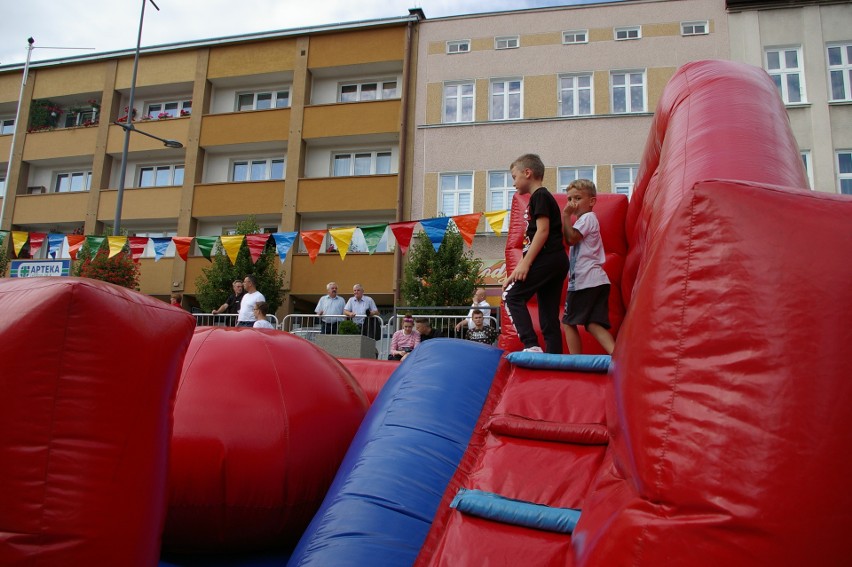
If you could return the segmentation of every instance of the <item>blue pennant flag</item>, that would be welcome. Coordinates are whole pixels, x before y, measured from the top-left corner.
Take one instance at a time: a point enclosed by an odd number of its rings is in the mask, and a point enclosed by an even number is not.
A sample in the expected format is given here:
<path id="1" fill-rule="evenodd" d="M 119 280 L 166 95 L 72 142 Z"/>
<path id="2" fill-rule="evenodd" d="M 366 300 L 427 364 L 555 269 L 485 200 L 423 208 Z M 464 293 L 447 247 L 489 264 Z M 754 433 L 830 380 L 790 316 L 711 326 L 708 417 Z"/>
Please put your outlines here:
<path id="1" fill-rule="evenodd" d="M 155 262 L 162 258 L 167 251 L 169 245 L 172 241 L 172 237 L 151 237 L 150 239 L 154 246 L 155 258 Z"/>
<path id="2" fill-rule="evenodd" d="M 443 240 L 449 222 L 451 217 L 447 216 L 439 217 L 421 220 L 420 222 L 429 239 L 431 241 L 436 252 L 438 251 Z"/>
<path id="3" fill-rule="evenodd" d="M 65 239 L 65 234 L 49 233 L 48 236 L 48 253 L 52 258 L 56 258 L 57 253 L 61 250 L 63 244 Z"/>
<path id="4" fill-rule="evenodd" d="M 284 262 L 299 232 L 288 232 L 286 233 L 273 233 L 272 236 L 275 242 L 277 252 L 282 263 Z"/>

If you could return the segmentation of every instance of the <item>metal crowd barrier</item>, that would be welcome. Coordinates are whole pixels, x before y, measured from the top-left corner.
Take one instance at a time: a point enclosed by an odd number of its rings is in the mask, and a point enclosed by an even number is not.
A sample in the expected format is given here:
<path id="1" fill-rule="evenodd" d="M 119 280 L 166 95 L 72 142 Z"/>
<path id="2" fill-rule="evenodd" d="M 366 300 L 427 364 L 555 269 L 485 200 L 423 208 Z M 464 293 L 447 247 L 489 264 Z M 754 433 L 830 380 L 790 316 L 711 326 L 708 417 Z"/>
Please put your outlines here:
<path id="1" fill-rule="evenodd" d="M 192 313 L 192 314 L 196 321 L 196 326 L 213 326 L 234 327 L 237 322 L 238 315 L 233 314 Z M 279 321 L 275 315 L 267 315 L 266 318 L 275 328 L 280 330 Z"/>

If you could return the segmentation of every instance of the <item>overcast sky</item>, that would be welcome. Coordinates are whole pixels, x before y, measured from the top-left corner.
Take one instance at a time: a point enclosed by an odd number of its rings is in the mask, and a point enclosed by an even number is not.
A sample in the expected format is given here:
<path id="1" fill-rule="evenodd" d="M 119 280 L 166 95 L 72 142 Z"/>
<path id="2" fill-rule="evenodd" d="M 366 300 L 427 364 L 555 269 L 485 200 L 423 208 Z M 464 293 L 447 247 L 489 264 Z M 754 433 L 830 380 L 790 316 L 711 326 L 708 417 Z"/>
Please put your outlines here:
<path id="1" fill-rule="evenodd" d="M 421 7 L 428 18 L 492 11 L 575 4 L 599 3 L 604 0 L 277 0 L 154 0 L 161 11 L 154 9 L 150 2 L 146 5 L 142 39 L 142 47 L 146 46 L 249 33 L 381 18 L 406 16 L 411 7 Z M 0 13 L 0 65 L 23 63 L 26 58 L 27 37 L 34 37 L 36 48 L 33 52 L 32 61 L 135 48 L 142 0 L 4 0 Z M 95 50 L 59 50 L 46 47 L 89 47 Z"/>

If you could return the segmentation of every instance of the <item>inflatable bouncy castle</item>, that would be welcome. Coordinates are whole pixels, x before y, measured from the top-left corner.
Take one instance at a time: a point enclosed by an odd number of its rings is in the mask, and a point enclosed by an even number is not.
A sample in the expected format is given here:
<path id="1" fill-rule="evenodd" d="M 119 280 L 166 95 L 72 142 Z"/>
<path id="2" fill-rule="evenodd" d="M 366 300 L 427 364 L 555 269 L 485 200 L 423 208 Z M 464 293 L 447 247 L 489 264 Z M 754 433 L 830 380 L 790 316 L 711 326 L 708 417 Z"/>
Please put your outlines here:
<path id="1" fill-rule="evenodd" d="M 852 497 L 845 484 L 852 475 L 852 432 L 844 425 L 852 395 L 848 378 L 852 271 L 852 198 L 809 191 L 784 107 L 765 71 L 742 64 L 708 60 L 687 64 L 674 75 L 657 108 L 632 199 L 600 194 L 597 204 L 611 282 L 610 313 L 617 336 L 614 356 L 520 353 L 511 323 L 505 320 L 498 348 L 448 339 L 426 341 L 399 365 L 385 361 L 337 361 L 299 338 L 274 331 L 248 329 L 192 330 L 189 316 L 127 291 L 76 279 L 49 290 L 42 281 L 0 282 L 0 304 L 9 317 L 0 326 L 6 356 L 0 379 L 0 562 L 4 565 L 153 565 L 162 539 L 174 552 L 207 552 L 207 557 L 170 555 L 164 565 L 484 565 L 841 565 L 849 561 L 844 538 L 852 523 Z M 516 196 L 506 254 L 509 271 L 518 262 L 523 200 Z M 34 346 L 21 333 L 52 332 L 50 355 L 31 365 Z M 124 332 L 150 356 L 135 368 L 125 368 Z M 33 301 L 67 314 L 58 333 L 53 320 L 31 314 Z M 226 355 L 238 349 L 252 354 L 248 370 Z M 594 341 L 584 336 L 584 352 L 594 353 Z M 167 329 L 168 345 L 150 329 Z M 139 329 L 122 319 L 130 311 Z"/>

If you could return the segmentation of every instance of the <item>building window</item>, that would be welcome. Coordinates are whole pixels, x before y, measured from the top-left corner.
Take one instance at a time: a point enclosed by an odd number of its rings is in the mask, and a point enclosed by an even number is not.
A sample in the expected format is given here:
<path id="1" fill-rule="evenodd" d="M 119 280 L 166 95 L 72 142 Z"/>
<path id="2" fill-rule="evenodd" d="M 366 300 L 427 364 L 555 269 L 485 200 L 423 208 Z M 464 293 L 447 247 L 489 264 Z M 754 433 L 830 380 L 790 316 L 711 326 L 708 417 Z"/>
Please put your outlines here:
<path id="1" fill-rule="evenodd" d="M 506 37 L 499 37 L 495 38 L 495 49 L 499 50 L 502 49 L 511 49 L 519 47 L 519 36 L 508 36 Z"/>
<path id="2" fill-rule="evenodd" d="M 808 179 L 810 189 L 813 190 L 814 184 L 813 179 L 813 175 L 811 159 L 811 154 L 810 150 L 801 150 L 801 156 L 803 163 L 804 168 Z"/>
<path id="3" fill-rule="evenodd" d="M 453 41 L 448 41 L 446 44 L 446 53 L 450 54 L 465 53 L 470 52 L 470 40 L 457 40 Z"/>
<path id="4" fill-rule="evenodd" d="M 491 81 L 490 114 L 490 120 L 505 120 L 522 118 L 522 85 L 523 83 L 521 79 L 502 79 Z"/>
<path id="5" fill-rule="evenodd" d="M 595 182 L 595 166 L 580 166 L 576 167 L 572 166 L 570 167 L 560 167 L 558 170 L 558 192 L 563 193 L 567 192 L 567 186 L 573 181 L 580 179 L 587 179 Z"/>
<path id="6" fill-rule="evenodd" d="M 839 183 L 839 193 L 846 195 L 852 195 L 852 151 L 847 150 L 837 152 L 838 175 Z"/>
<path id="7" fill-rule="evenodd" d="M 708 21 L 693 21 L 689 22 L 681 22 L 681 36 L 707 35 L 709 32 L 709 26 Z"/>
<path id="8" fill-rule="evenodd" d="M 562 44 L 583 44 L 588 43 L 588 30 L 572 30 L 568 31 L 564 31 L 562 37 Z"/>
<path id="9" fill-rule="evenodd" d="M 801 47 L 794 47 L 790 48 L 767 49 L 765 53 L 766 57 L 766 70 L 775 83 L 785 104 L 805 103 L 804 79 L 800 65 L 801 57 Z"/>
<path id="10" fill-rule="evenodd" d="M 514 187 L 510 171 L 491 171 L 488 175 L 488 211 L 495 211 L 510 210 L 512 199 L 517 190 Z M 503 225 L 501 233 L 506 231 L 509 225 L 510 215 L 506 215 Z M 489 224 L 485 222 L 486 232 L 493 232 Z"/>
<path id="11" fill-rule="evenodd" d="M 13 134 L 14 132 L 14 128 L 15 122 L 14 118 L 5 118 L 0 120 L 0 135 Z"/>
<path id="12" fill-rule="evenodd" d="M 440 179 L 440 213 L 445 216 L 452 216 L 472 213 L 473 187 L 473 173 L 460 173 L 458 174 L 441 174 Z"/>
<path id="13" fill-rule="evenodd" d="M 5 175 L 1 174 L 0 175 L 0 197 L 4 197 L 5 196 L 6 188 L 6 182 Z"/>
<path id="14" fill-rule="evenodd" d="M 156 166 L 144 166 L 139 168 L 139 172 L 138 187 L 142 188 L 147 187 L 160 187 L 179 186 L 183 185 L 184 175 L 184 165 L 158 165 Z"/>
<path id="15" fill-rule="evenodd" d="M 474 106 L 475 82 L 465 82 L 463 83 L 449 83 L 444 85 L 444 96 L 443 113 L 444 123 L 472 122 L 474 117 Z"/>
<path id="16" fill-rule="evenodd" d="M 632 195 L 633 187 L 638 173 L 639 165 L 622 165 L 620 166 L 613 166 L 613 192 L 617 194 L 627 195 L 628 199 Z"/>
<path id="17" fill-rule="evenodd" d="M 644 112 L 646 107 L 645 71 L 615 71 L 611 73 L 611 87 L 612 113 L 635 113 Z"/>
<path id="18" fill-rule="evenodd" d="M 633 40 L 641 38 L 641 26 L 631 26 L 627 27 L 620 27 L 614 29 L 614 40 Z"/>
<path id="19" fill-rule="evenodd" d="M 840 45 L 835 45 L 827 47 L 828 53 L 828 67 L 831 93 L 830 98 L 831 101 L 852 101 L 852 43 Z"/>
<path id="20" fill-rule="evenodd" d="M 153 120 L 173 118 L 181 116 L 190 116 L 192 109 L 192 100 L 179 100 L 177 101 L 168 101 L 148 104 L 146 113 L 143 119 Z"/>
<path id="21" fill-rule="evenodd" d="M 264 91 L 241 93 L 237 93 L 236 108 L 237 112 L 279 108 L 286 108 L 290 106 L 290 92 L 288 88 L 285 88 L 272 91 Z"/>
<path id="22" fill-rule="evenodd" d="M 397 83 L 396 79 L 387 81 L 377 81 L 341 84 L 339 89 L 338 102 L 355 102 L 379 100 L 399 98 Z"/>
<path id="23" fill-rule="evenodd" d="M 582 74 L 580 75 L 568 75 L 560 76 L 559 81 L 559 100 L 561 116 L 573 116 L 592 115 L 593 87 L 592 74 Z"/>
<path id="24" fill-rule="evenodd" d="M 66 172 L 57 174 L 54 186 L 54 192 L 58 193 L 67 192 L 77 192 L 90 190 L 91 186 L 91 181 L 92 171 L 76 171 L 74 172 Z"/>
<path id="25" fill-rule="evenodd" d="M 341 153 L 334 153 L 332 160 L 332 176 L 361 176 L 366 175 L 391 174 L 391 151 L 365 151 L 363 152 Z"/>
<path id="26" fill-rule="evenodd" d="M 285 159 L 281 158 L 257 158 L 259 159 L 241 160 L 234 160 L 232 167 L 232 182 L 238 182 L 272 180 L 279 180 L 284 178 Z"/>

